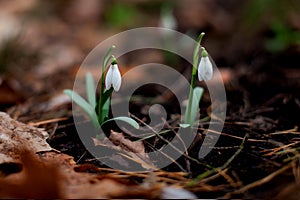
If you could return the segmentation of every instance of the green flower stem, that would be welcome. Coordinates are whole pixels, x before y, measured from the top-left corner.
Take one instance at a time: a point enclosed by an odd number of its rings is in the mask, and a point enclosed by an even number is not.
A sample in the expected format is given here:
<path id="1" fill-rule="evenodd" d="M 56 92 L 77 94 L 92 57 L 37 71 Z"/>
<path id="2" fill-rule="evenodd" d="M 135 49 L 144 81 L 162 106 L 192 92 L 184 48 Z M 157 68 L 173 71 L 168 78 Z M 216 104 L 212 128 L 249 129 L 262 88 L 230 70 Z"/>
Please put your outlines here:
<path id="1" fill-rule="evenodd" d="M 102 110 L 103 104 L 106 102 L 103 102 L 103 97 L 105 86 L 105 73 L 108 62 L 111 56 L 111 52 L 115 47 L 114 45 L 109 48 L 109 49 L 106 53 L 103 60 L 102 67 L 101 83 L 100 88 L 99 100 L 98 109 L 98 120 L 101 125 L 103 123 L 103 119 L 102 114 L 103 116 Z"/>
<path id="2" fill-rule="evenodd" d="M 190 87 L 188 103 L 187 111 L 185 117 L 185 123 L 187 124 L 191 124 L 190 120 L 191 114 L 191 109 L 193 97 L 193 91 L 195 87 L 195 81 L 197 74 L 197 70 L 199 58 L 199 53 L 201 41 L 205 33 L 203 32 L 202 32 L 197 39 L 197 42 L 194 49 L 193 60 L 192 74 Z"/>

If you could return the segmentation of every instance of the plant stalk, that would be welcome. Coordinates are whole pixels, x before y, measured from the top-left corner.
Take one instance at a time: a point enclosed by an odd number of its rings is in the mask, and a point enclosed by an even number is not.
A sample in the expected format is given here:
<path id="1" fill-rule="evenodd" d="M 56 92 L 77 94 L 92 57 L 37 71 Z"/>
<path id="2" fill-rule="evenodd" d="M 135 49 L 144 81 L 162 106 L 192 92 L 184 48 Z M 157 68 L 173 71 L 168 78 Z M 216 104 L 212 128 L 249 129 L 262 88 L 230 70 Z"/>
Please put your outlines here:
<path id="1" fill-rule="evenodd" d="M 198 36 L 197 41 L 197 42 L 194 48 L 193 60 L 192 73 L 190 88 L 189 94 L 188 103 L 187 111 L 185 117 L 185 122 L 186 124 L 190 124 L 192 127 L 191 121 L 190 123 L 192 101 L 193 99 L 193 91 L 195 87 L 195 81 L 197 74 L 197 70 L 199 58 L 199 53 L 201 41 L 203 37 L 206 34 L 203 32 Z"/>
<path id="2" fill-rule="evenodd" d="M 101 81 L 100 90 L 98 106 L 98 120 L 101 125 L 103 123 L 102 118 L 103 113 L 102 112 L 102 108 L 104 103 L 103 101 L 103 97 L 105 86 L 105 73 L 108 62 L 110 59 L 112 50 L 116 47 L 114 45 L 109 48 L 109 49 L 106 53 L 103 60 L 102 67 Z"/>

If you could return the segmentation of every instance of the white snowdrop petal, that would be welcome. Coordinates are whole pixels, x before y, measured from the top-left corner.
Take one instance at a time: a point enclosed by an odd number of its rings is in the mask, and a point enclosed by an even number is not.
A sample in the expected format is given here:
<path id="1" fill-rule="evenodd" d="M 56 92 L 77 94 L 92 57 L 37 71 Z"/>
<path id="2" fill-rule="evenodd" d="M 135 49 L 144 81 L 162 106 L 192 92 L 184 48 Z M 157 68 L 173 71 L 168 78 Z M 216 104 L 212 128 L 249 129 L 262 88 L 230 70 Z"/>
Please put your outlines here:
<path id="1" fill-rule="evenodd" d="M 205 63 L 203 62 L 205 62 L 203 58 L 201 58 L 198 68 L 198 77 L 199 81 L 202 81 L 203 80 L 202 76 L 204 72 L 203 70 L 204 68 Z"/>
<path id="2" fill-rule="evenodd" d="M 112 81 L 112 83 L 113 87 L 116 92 L 120 89 L 121 83 L 121 75 L 117 65 L 116 63 L 115 65 L 113 65 Z"/>
<path id="3" fill-rule="evenodd" d="M 109 69 L 106 75 L 105 82 L 105 86 L 106 90 L 110 89 L 112 85 L 112 72 L 113 74 L 112 64 L 109 68 Z"/>
<path id="4" fill-rule="evenodd" d="M 110 89 L 112 86 L 116 92 L 119 91 L 119 90 L 121 86 L 121 75 L 117 64 L 112 64 L 109 69 L 106 75 L 105 82 L 105 84 L 106 90 Z"/>
<path id="5" fill-rule="evenodd" d="M 206 71 L 205 76 L 206 76 L 206 80 L 211 80 L 211 79 L 213 75 L 213 70 L 212 63 L 208 60 Z"/>
<path id="6" fill-rule="evenodd" d="M 206 81 L 211 79 L 212 77 L 212 66 L 211 62 L 210 62 L 208 57 L 204 57 L 207 58 L 203 61 L 205 61 L 205 65 L 202 76 L 203 76 L 203 79 L 206 80 Z"/>
<path id="7" fill-rule="evenodd" d="M 199 81 L 205 80 L 206 81 L 210 80 L 212 77 L 213 73 L 213 69 L 212 64 L 209 59 L 209 57 L 202 57 L 199 64 L 198 71 L 198 75 Z"/>

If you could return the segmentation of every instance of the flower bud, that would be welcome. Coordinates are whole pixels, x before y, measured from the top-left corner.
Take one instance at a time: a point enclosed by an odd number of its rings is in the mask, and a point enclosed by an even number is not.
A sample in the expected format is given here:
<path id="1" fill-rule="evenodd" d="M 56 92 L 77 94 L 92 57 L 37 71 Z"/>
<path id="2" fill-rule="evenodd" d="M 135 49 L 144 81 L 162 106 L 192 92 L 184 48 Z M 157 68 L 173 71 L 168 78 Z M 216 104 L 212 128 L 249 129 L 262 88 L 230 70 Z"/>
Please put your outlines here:
<path id="1" fill-rule="evenodd" d="M 213 69 L 211 61 L 209 59 L 208 54 L 204 47 L 202 47 L 202 53 L 200 62 L 198 68 L 198 77 L 199 81 L 203 81 L 201 80 L 207 81 L 211 79 L 213 74 Z"/>
<path id="2" fill-rule="evenodd" d="M 118 68 L 117 62 L 114 56 L 113 59 L 108 71 L 106 75 L 105 82 L 105 84 L 106 90 L 109 90 L 112 86 L 116 92 L 120 89 L 121 83 L 121 76 L 120 72 Z"/>

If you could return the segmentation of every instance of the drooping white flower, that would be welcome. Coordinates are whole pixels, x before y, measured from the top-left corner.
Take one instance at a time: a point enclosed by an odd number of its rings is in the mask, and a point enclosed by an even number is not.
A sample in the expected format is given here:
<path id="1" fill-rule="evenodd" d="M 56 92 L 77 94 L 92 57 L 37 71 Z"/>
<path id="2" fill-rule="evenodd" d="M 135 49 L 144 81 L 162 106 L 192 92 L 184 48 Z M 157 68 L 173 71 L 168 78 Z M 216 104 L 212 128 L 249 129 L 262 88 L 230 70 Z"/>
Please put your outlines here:
<path id="1" fill-rule="evenodd" d="M 119 70 L 118 67 L 117 63 L 115 59 L 113 59 L 113 60 L 106 75 L 105 82 L 106 91 L 107 90 L 111 88 L 112 86 L 116 92 L 120 89 L 121 83 L 121 75 Z"/>
<path id="2" fill-rule="evenodd" d="M 160 21 L 159 23 L 160 27 L 176 30 L 177 28 L 177 21 L 173 14 L 172 15 L 172 11 L 171 8 L 166 8 L 168 7 L 164 8 L 163 8 L 161 12 L 161 16 Z"/>
<path id="3" fill-rule="evenodd" d="M 198 68 L 198 77 L 199 81 L 203 81 L 201 80 L 207 81 L 211 79 L 213 74 L 213 69 L 211 61 L 209 59 L 208 54 L 204 47 L 202 47 L 202 54 L 200 62 Z"/>

